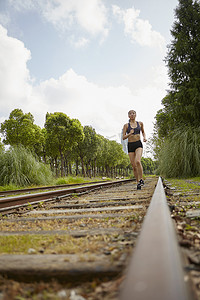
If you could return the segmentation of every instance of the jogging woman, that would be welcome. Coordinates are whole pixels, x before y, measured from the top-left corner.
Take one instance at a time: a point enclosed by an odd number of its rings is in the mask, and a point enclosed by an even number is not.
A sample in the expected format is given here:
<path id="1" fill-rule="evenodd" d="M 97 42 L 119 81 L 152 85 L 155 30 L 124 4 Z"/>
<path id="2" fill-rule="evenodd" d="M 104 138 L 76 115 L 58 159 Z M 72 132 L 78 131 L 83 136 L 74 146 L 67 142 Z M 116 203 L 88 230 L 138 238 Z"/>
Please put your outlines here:
<path id="1" fill-rule="evenodd" d="M 141 159 L 143 151 L 143 147 L 142 143 L 140 139 L 140 132 L 142 133 L 143 137 L 143 142 L 147 141 L 145 132 L 144 131 L 144 126 L 142 122 L 140 122 L 136 121 L 136 112 L 133 110 L 128 111 L 129 123 L 125 124 L 123 128 L 123 140 L 127 139 L 128 137 L 128 153 L 133 170 L 133 172 L 137 182 L 137 190 L 141 189 L 141 186 L 144 185 L 143 174 L 143 170 L 141 162 Z"/>

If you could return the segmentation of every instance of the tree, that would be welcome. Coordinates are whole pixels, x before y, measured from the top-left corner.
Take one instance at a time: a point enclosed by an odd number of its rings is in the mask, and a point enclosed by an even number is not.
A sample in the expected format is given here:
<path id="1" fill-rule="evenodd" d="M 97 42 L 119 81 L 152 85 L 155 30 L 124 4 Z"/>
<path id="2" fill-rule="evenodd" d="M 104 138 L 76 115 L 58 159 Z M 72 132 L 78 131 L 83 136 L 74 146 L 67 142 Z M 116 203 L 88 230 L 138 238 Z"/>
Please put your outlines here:
<path id="1" fill-rule="evenodd" d="M 77 149 L 79 157 L 80 157 L 82 166 L 82 173 L 85 177 L 86 173 L 85 172 L 85 166 L 84 166 L 86 163 L 86 171 L 88 176 L 91 176 L 91 174 L 89 174 L 91 169 L 91 162 L 96 158 L 97 152 L 97 138 L 96 134 L 95 129 L 90 126 L 85 126 L 83 129 L 84 134 L 84 138 L 83 139 L 78 141 Z"/>
<path id="2" fill-rule="evenodd" d="M 34 124 L 34 119 L 32 113 L 26 113 L 25 115 L 21 109 L 14 109 L 10 114 L 9 119 L 4 121 L 1 125 L 1 130 L 0 130 L 4 137 L 3 142 L 4 144 L 14 146 L 22 145 L 27 148 L 34 150 L 35 147 L 38 142 L 38 137 L 40 134 L 40 127 Z"/>
<path id="3" fill-rule="evenodd" d="M 120 166 L 123 160 L 123 156 L 124 152 L 123 153 L 122 145 L 118 143 L 115 141 L 111 141 L 105 138 L 103 138 L 102 141 L 102 146 L 100 159 L 100 163 L 105 170 L 106 170 L 106 176 L 114 176 L 114 169 L 118 166 Z"/>
<path id="4" fill-rule="evenodd" d="M 187 158 L 188 163 L 184 160 L 181 161 L 194 167 L 190 169 L 182 165 L 177 165 L 174 158 L 173 161 L 173 165 L 171 165 L 172 156 L 175 158 L 175 155 L 167 156 L 169 158 L 163 159 L 167 149 L 173 149 L 175 152 L 179 147 L 179 140 L 177 137 L 176 132 L 178 131 L 181 136 L 186 139 L 188 143 L 192 143 L 192 139 L 188 139 L 188 134 L 191 133 L 197 132 L 200 125 L 200 3 L 196 0 L 179 0 L 179 4 L 175 11 L 175 20 L 171 31 L 172 39 L 171 43 L 168 47 L 168 52 L 165 59 L 168 69 L 170 80 L 170 88 L 167 95 L 162 101 L 164 108 L 158 111 L 156 115 L 156 120 L 154 138 L 155 144 L 160 166 L 159 170 L 179 168 L 177 170 L 179 174 L 183 174 L 182 169 L 189 170 L 190 175 L 193 174 L 197 174 L 197 172 L 192 159 L 192 156 L 188 157 L 188 150 L 190 147 L 194 147 L 194 144 L 189 144 L 189 148 L 187 147 L 182 148 L 183 156 Z M 199 151 L 199 140 L 195 145 L 195 153 Z M 170 166 L 169 168 L 162 167 L 163 164 Z M 171 143 L 175 146 L 176 147 L 171 147 Z M 166 174 L 170 175 L 169 170 Z"/>
<path id="5" fill-rule="evenodd" d="M 147 174 L 153 174 L 155 170 L 156 166 L 155 160 L 154 162 L 151 158 L 146 158 L 142 157 L 141 161 L 143 168 L 144 173 Z"/>
<path id="6" fill-rule="evenodd" d="M 0 153 L 4 151 L 4 146 L 2 142 L 1 141 L 1 137 L 0 140 Z"/>
<path id="7" fill-rule="evenodd" d="M 46 142 L 48 145 L 48 153 L 54 154 L 54 157 L 58 155 L 59 154 L 60 155 L 61 165 L 61 177 L 65 176 L 64 175 L 64 156 L 67 149 L 72 149 L 72 148 L 77 142 L 83 138 L 83 129 L 80 122 L 76 119 L 70 119 L 66 114 L 59 112 L 49 114 L 47 112 L 45 125 L 46 131 Z"/>
<path id="8" fill-rule="evenodd" d="M 175 21 L 171 31 L 173 39 L 171 43 L 168 47 L 168 53 L 165 60 L 167 64 L 169 76 L 171 80 L 170 86 L 171 88 L 168 95 L 163 99 L 162 103 L 164 106 L 164 111 L 168 119 L 168 125 L 171 121 L 172 126 L 178 126 L 189 123 L 193 126 L 200 126 L 200 6 L 199 1 L 185 0 L 179 0 L 179 4 L 175 11 Z M 175 125 L 172 121 L 176 121 Z"/>
<path id="9" fill-rule="evenodd" d="M 130 163 L 130 160 L 127 154 L 123 151 L 123 154 L 122 159 L 119 163 L 118 165 L 119 171 L 119 175 L 126 176 L 130 175 L 129 174 L 129 171 L 133 172 L 132 171 L 132 167 Z"/>

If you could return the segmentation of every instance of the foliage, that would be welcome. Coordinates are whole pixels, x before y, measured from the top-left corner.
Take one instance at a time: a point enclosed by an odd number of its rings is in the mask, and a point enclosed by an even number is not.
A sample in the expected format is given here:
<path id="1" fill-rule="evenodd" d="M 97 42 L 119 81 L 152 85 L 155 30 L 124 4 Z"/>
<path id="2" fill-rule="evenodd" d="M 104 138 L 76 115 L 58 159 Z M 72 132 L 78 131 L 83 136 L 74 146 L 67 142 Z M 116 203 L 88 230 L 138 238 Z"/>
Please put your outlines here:
<path id="1" fill-rule="evenodd" d="M 48 166 L 38 161 L 31 151 L 26 149 L 22 146 L 14 146 L 5 152 L 0 153 L 0 185 L 7 185 L 12 184 L 17 186 L 38 185 L 45 185 L 52 181 L 52 174 Z"/>
<path id="2" fill-rule="evenodd" d="M 57 177 L 65 178 L 70 175 L 84 175 L 84 177 L 102 177 L 129 176 L 130 171 L 132 175 L 132 170 L 129 159 L 127 154 L 123 152 L 121 144 L 107 139 L 100 135 L 96 134 L 95 129 L 90 126 L 82 127 L 79 120 L 70 118 L 65 114 L 60 112 L 48 113 L 46 115 L 45 127 L 42 129 L 34 124 L 34 119 L 31 113 L 26 114 L 20 109 L 14 109 L 10 114 L 10 118 L 1 124 L 1 131 L 4 137 L 3 144 L 10 145 L 15 148 L 23 146 L 27 151 L 32 151 L 39 161 L 41 161 L 50 166 L 53 173 Z M 1 164 L 2 170 L 1 174 L 4 174 L 5 178 L 1 177 L 4 184 L 14 184 L 16 181 L 18 186 L 35 182 L 35 180 L 29 179 L 28 176 L 24 176 L 22 181 L 21 162 L 12 162 L 11 148 L 5 155 L 9 158 L 8 160 L 2 158 Z M 9 160 L 11 167 L 8 173 L 4 172 L 9 164 Z M 14 182 L 14 168 L 17 175 Z M 10 175 L 12 172 L 12 179 L 8 179 Z M 43 181 L 37 184 L 43 185 Z"/>
<path id="3" fill-rule="evenodd" d="M 70 119 L 66 114 L 60 112 L 56 112 L 52 114 L 47 113 L 46 118 L 45 126 L 46 130 L 46 140 L 47 150 L 50 155 L 58 156 L 59 155 L 61 159 L 61 177 L 63 177 L 64 173 L 64 154 L 67 149 L 72 149 L 72 148 L 76 143 L 77 145 L 77 140 L 81 140 L 83 137 L 83 130 L 81 124 L 78 120 L 74 119 Z"/>
<path id="4" fill-rule="evenodd" d="M 82 173 L 84 176 L 86 175 L 84 165 L 85 163 L 87 167 L 87 171 L 86 171 L 88 174 L 88 167 L 92 161 L 96 158 L 97 154 L 97 141 L 98 143 L 97 136 L 95 130 L 95 129 L 90 126 L 84 126 L 83 131 L 84 135 L 83 139 L 79 139 L 77 142 L 77 147 L 75 147 L 76 154 L 79 156 L 82 164 Z"/>
<path id="5" fill-rule="evenodd" d="M 57 179 L 56 181 L 56 185 L 69 184 L 73 184 L 77 183 L 78 184 L 84 182 L 84 179 L 80 177 L 75 177 L 69 176 L 67 177 L 62 177 Z"/>
<path id="6" fill-rule="evenodd" d="M 186 127 L 185 128 L 177 129 L 169 138 L 164 141 L 162 148 L 160 151 L 159 160 L 159 165 L 158 169 L 159 173 L 167 177 L 180 177 L 197 176 L 200 172 L 200 128 Z"/>
<path id="7" fill-rule="evenodd" d="M 20 109 L 14 109 L 10 114 L 9 119 L 4 121 L 1 125 L 1 129 L 0 130 L 4 137 L 3 142 L 4 144 L 13 146 L 16 145 L 23 145 L 23 146 L 33 150 L 36 150 L 37 146 L 36 146 L 40 140 L 41 136 L 41 131 L 40 127 L 34 124 L 34 119 L 32 114 L 30 113 L 24 114 L 22 110 Z"/>
<path id="8" fill-rule="evenodd" d="M 158 134 L 163 137 L 175 128 L 183 125 L 184 124 L 190 124 L 195 127 L 200 125 L 200 5 L 198 1 L 186 0 L 179 0 L 179 4 L 175 11 L 175 21 L 171 31 L 173 39 L 171 43 L 168 47 L 168 53 L 165 59 L 166 63 L 167 63 L 169 76 L 171 80 L 170 85 L 171 88 L 166 96 L 162 101 L 164 108 L 158 111 L 156 117 L 156 121 L 158 129 Z"/>
<path id="9" fill-rule="evenodd" d="M 102 178 L 100 178 L 96 177 L 95 180 L 87 177 L 73 176 L 69 176 L 65 177 L 62 177 L 57 179 L 55 184 L 57 185 L 68 184 L 77 184 L 88 183 L 92 181 L 93 182 L 98 181 L 102 181 Z M 107 180 L 109 180 L 108 177 Z"/>
<path id="10" fill-rule="evenodd" d="M 146 158 L 142 157 L 141 161 L 143 168 L 144 173 L 147 174 L 153 174 L 155 170 L 156 166 L 156 162 L 154 161 L 150 158 Z"/>
<path id="11" fill-rule="evenodd" d="M 153 139 L 156 157 L 159 159 L 159 170 L 170 176 L 177 176 L 182 175 L 187 176 L 191 175 L 195 176 L 200 169 L 195 165 L 200 159 L 200 151 L 199 153 L 200 142 L 196 135 L 200 124 L 200 3 L 196 0 L 179 0 L 179 4 L 175 11 L 175 20 L 171 32 L 173 38 L 168 48 L 168 52 L 165 60 L 167 64 L 169 76 L 171 80 L 170 85 L 170 89 L 167 94 L 162 100 L 163 108 L 157 112 Z M 185 140 L 179 140 L 180 135 Z M 190 154 L 194 152 L 194 157 Z"/>
<path id="12" fill-rule="evenodd" d="M 168 180 L 172 185 L 173 186 L 177 187 L 175 188 L 184 192 L 186 192 L 191 191 L 192 188 L 194 191 L 199 191 L 200 189 L 200 177 L 193 177 L 191 178 L 189 177 L 186 179 L 168 178 Z M 194 198 L 196 194 L 197 200 L 199 200 L 197 195 L 199 195 L 196 193 L 194 194 L 188 195 L 187 196 L 186 200 L 187 202 L 187 198 L 191 196 L 194 200 Z M 196 204 L 197 206 L 198 202 Z"/>
<path id="13" fill-rule="evenodd" d="M 0 154 L 3 150 L 4 152 L 4 146 L 2 142 L 1 141 L 1 137 L 0 139 Z"/>
<path id="14" fill-rule="evenodd" d="M 170 79 L 171 77 L 171 90 L 168 97 L 163 102 L 167 111 L 175 120 L 179 124 L 185 124 L 189 123 L 194 126 L 200 126 L 200 5 L 199 1 L 185 0 L 179 0 L 179 5 L 175 11 L 175 21 L 171 32 L 173 40 L 169 47 L 168 54 L 166 58 Z M 173 112 L 173 115 L 170 113 Z"/>

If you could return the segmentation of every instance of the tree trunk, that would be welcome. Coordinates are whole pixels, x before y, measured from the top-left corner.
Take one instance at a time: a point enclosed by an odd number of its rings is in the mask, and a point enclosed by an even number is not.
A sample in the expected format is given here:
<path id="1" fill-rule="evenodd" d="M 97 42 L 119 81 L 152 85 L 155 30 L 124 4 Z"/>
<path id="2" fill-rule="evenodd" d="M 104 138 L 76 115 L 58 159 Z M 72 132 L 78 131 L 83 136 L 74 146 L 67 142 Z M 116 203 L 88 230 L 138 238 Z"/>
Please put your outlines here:
<path id="1" fill-rule="evenodd" d="M 85 178 L 86 177 L 84 165 L 83 157 L 81 157 L 82 170 L 82 174 Z"/>
<path id="2" fill-rule="evenodd" d="M 76 176 L 78 176 L 79 172 L 79 163 L 77 158 L 76 163 Z"/>
<path id="3" fill-rule="evenodd" d="M 61 177 L 64 177 L 64 158 L 62 152 L 60 152 L 61 162 Z"/>
<path id="4" fill-rule="evenodd" d="M 72 175 L 72 169 L 70 161 L 68 164 L 69 175 Z"/>
<path id="5" fill-rule="evenodd" d="M 59 177 L 58 166 L 58 162 L 56 157 L 55 159 L 55 169 L 57 179 Z"/>
<path id="6" fill-rule="evenodd" d="M 93 176 L 96 177 L 96 157 L 94 161 L 93 172 Z"/>

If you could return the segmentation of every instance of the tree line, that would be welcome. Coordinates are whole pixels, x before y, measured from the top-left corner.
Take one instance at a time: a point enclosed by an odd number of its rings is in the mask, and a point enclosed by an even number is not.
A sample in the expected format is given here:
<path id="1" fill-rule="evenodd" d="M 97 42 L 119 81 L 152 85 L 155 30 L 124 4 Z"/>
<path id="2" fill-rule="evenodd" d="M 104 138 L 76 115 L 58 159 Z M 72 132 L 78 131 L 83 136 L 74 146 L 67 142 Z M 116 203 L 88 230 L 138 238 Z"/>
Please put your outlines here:
<path id="1" fill-rule="evenodd" d="M 175 10 L 175 20 L 171 30 L 172 39 L 171 43 L 168 47 L 167 55 L 165 59 L 170 80 L 169 89 L 166 95 L 162 100 L 163 108 L 158 111 L 155 118 L 156 119 L 153 140 L 155 157 L 158 161 L 158 172 L 168 177 L 197 176 L 200 174 L 200 3 L 196 0 L 179 0 L 179 3 Z"/>
<path id="2" fill-rule="evenodd" d="M 25 113 L 20 109 L 14 109 L 10 114 L 9 118 L 2 123 L 0 130 L 3 136 L 3 144 L 13 146 L 22 146 L 35 154 L 40 161 L 46 164 L 49 164 L 53 173 L 57 177 L 64 177 L 72 174 L 85 176 L 89 177 L 102 176 L 114 177 L 119 176 L 128 176 L 133 172 L 129 161 L 128 155 L 123 150 L 121 145 L 115 141 L 111 141 L 96 133 L 94 128 L 90 126 L 82 126 L 78 119 L 72 119 L 62 112 L 47 113 L 45 123 L 42 129 L 34 123 L 34 116 L 30 113 Z M 149 158 L 143 158 L 143 164 L 144 170 L 148 173 L 152 173 L 155 167 L 154 162 Z"/>

